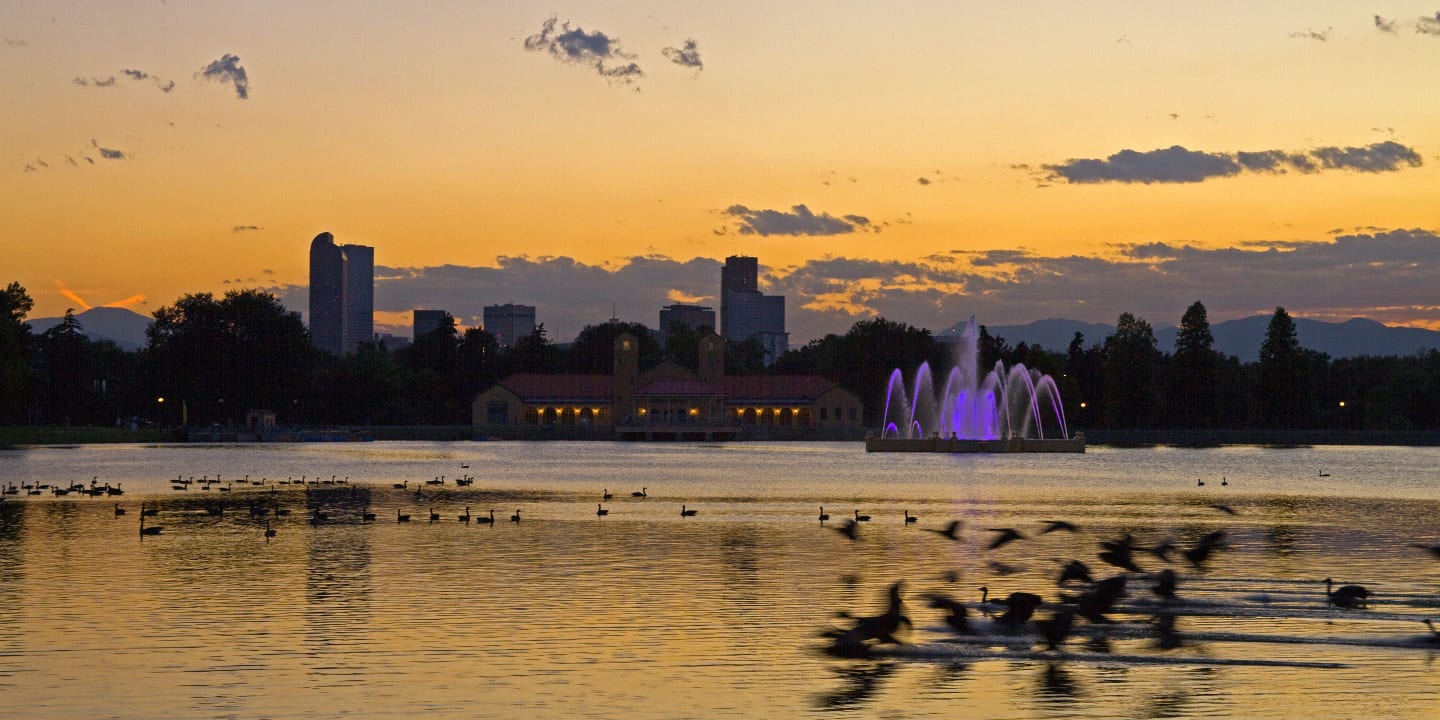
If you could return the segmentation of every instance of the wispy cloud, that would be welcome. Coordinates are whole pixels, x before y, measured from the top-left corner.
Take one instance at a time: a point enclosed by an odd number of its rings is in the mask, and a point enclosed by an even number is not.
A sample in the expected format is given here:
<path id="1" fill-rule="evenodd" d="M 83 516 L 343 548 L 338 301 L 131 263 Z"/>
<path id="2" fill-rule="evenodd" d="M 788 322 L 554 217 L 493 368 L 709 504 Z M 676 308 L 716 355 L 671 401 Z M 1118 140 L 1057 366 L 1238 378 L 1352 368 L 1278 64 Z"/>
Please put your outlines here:
<path id="1" fill-rule="evenodd" d="M 163 92 L 168 93 L 174 89 L 175 85 L 174 81 L 165 80 L 141 70 L 135 69 L 121 69 L 123 74 L 130 77 L 135 80 L 140 81 L 150 80 L 158 88 Z"/>
<path id="2" fill-rule="evenodd" d="M 232 233 L 239 233 L 264 230 L 262 227 L 254 225 L 237 225 L 232 228 Z"/>
<path id="3" fill-rule="evenodd" d="M 804 204 L 794 205 L 789 212 L 770 209 L 753 209 L 737 204 L 723 210 L 722 214 L 733 218 L 739 233 L 745 235 L 755 235 L 826 236 L 878 230 L 867 217 L 851 214 L 838 217 L 823 212 L 817 215 Z"/>
<path id="4" fill-rule="evenodd" d="M 1315 31 L 1308 28 L 1303 31 L 1290 32 L 1289 37 L 1296 39 L 1306 39 L 1327 42 L 1333 30 L 1333 27 L 1328 27 L 1322 31 Z"/>
<path id="5" fill-rule="evenodd" d="M 1437 11 L 1433 17 L 1429 16 L 1422 16 L 1415 21 L 1415 31 L 1420 34 L 1424 34 L 1434 36 L 1440 36 L 1440 11 Z"/>
<path id="6" fill-rule="evenodd" d="M 117 79 L 113 76 L 109 76 L 105 78 L 78 76 L 72 79 L 72 83 L 84 87 L 113 87 L 117 85 Z"/>
<path id="7" fill-rule="evenodd" d="M 226 54 L 219 59 L 213 61 L 196 73 L 196 79 L 209 80 L 233 86 L 238 99 L 244 100 L 248 99 L 249 89 L 249 81 L 247 72 L 240 64 L 240 59 L 235 54 Z"/>
<path id="8" fill-rule="evenodd" d="M 116 149 L 107 148 L 100 146 L 96 140 L 92 139 L 91 144 L 93 148 L 97 150 L 103 159 L 120 160 L 128 159 L 130 156 L 126 153 L 120 150 Z"/>
<path id="9" fill-rule="evenodd" d="M 59 279 L 54 279 L 54 283 L 59 294 L 75 303 L 81 307 L 82 311 L 91 309 L 92 306 L 88 303 L 76 293 L 71 290 Z"/>
<path id="10" fill-rule="evenodd" d="M 698 70 L 703 69 L 703 63 L 699 53 L 697 42 L 692 38 L 687 38 L 679 48 L 673 47 L 666 47 L 662 49 L 662 54 L 674 64 Z"/>
<path id="11" fill-rule="evenodd" d="M 638 79 L 644 77 L 644 72 L 634 60 L 635 56 L 627 53 L 620 48 L 619 40 L 599 31 L 587 32 L 577 27 L 572 29 L 569 22 L 559 23 L 556 17 L 552 17 L 543 22 L 541 32 L 528 36 L 524 41 L 524 46 L 527 51 L 546 52 L 560 62 L 578 65 L 589 68 L 610 82 L 633 86 Z"/>
<path id="12" fill-rule="evenodd" d="M 1323 147 L 1297 152 L 1274 150 L 1211 153 L 1191 150 L 1178 146 L 1150 151 L 1123 150 L 1103 159 L 1071 159 L 1063 163 L 1042 165 L 1045 180 L 1063 180 L 1070 184 L 1114 183 L 1193 183 L 1250 172 L 1257 173 L 1312 173 L 1324 170 L 1345 170 L 1374 173 L 1398 171 L 1407 167 L 1419 167 L 1424 162 L 1418 152 L 1396 141 L 1386 141 L 1361 147 Z"/>

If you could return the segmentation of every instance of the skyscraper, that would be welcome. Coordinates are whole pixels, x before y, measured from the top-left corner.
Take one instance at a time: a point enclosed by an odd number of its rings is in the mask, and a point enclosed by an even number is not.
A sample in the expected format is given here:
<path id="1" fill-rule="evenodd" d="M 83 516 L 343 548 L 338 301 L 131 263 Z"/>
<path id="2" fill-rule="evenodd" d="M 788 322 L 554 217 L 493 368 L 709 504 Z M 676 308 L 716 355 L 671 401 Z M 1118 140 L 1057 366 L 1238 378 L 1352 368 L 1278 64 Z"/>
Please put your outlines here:
<path id="1" fill-rule="evenodd" d="M 422 336 L 439 328 L 444 319 L 448 314 L 446 310 L 426 309 L 418 309 L 413 311 L 413 329 L 412 336 L 416 341 Z"/>
<path id="2" fill-rule="evenodd" d="M 309 318 L 313 344 L 318 348 L 336 354 L 352 351 L 362 342 L 373 340 L 373 272 L 374 248 L 357 244 L 337 246 L 331 233 L 323 232 L 315 237 L 310 248 L 310 279 Z"/>
<path id="3" fill-rule="evenodd" d="M 499 345 L 503 347 L 513 347 L 519 339 L 528 335 L 535 330 L 536 307 L 509 303 L 504 305 L 484 306 L 483 312 L 484 329 L 496 338 Z"/>
<path id="4" fill-rule="evenodd" d="M 785 296 L 765 295 L 758 291 L 758 259 L 753 257 L 731 256 L 726 259 L 721 275 L 721 320 L 723 335 L 727 341 L 742 342 L 752 338 L 759 341 L 764 351 L 764 361 L 767 366 L 788 350 L 788 333 L 785 328 Z"/>
<path id="5" fill-rule="evenodd" d="M 659 340 L 662 345 L 666 343 L 672 323 L 679 323 L 699 331 L 700 327 L 707 327 L 713 332 L 716 328 L 716 315 L 713 308 L 705 306 L 678 304 L 672 304 L 661 308 L 659 312 L 659 324 L 658 328 Z"/>

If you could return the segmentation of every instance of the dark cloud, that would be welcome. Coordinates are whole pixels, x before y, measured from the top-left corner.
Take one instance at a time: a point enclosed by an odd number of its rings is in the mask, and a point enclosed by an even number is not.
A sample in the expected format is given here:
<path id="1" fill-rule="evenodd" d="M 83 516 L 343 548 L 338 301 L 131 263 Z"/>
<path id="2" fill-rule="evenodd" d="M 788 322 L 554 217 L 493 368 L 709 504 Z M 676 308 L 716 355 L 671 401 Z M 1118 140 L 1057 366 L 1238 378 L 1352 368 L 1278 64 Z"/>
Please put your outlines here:
<path id="1" fill-rule="evenodd" d="M 589 34 L 579 27 L 572 29 L 568 21 L 557 26 L 557 18 L 553 16 L 543 23 L 540 32 L 526 38 L 523 43 L 526 50 L 547 52 L 554 58 L 564 63 L 588 67 L 609 81 L 620 84 L 631 85 L 644 76 L 644 72 L 633 60 L 635 56 L 625 52 L 620 48 L 618 38 L 612 38 L 599 30 Z"/>
<path id="2" fill-rule="evenodd" d="M 1212 323 L 1267 312 L 1280 304 L 1295 315 L 1335 321 L 1361 316 L 1398 325 L 1440 321 L 1434 300 L 1433 278 L 1440 274 L 1440 236 L 1430 229 L 1363 229 L 1316 241 L 1259 242 L 1219 249 L 1158 242 L 1118 246 L 1112 257 L 1046 256 L 1024 249 L 948 252 L 906 261 L 824 257 L 782 269 L 761 267 L 761 285 L 764 292 L 785 295 L 788 328 L 795 346 L 828 333 L 844 333 L 855 321 L 878 315 L 933 329 L 946 328 L 972 315 L 989 325 L 1017 324 L 1053 317 L 1112 323 L 1124 311 L 1146 318 L 1157 327 L 1177 324 L 1185 309 L 1197 298 L 1205 302 Z M 465 326 L 479 325 L 483 305 L 511 302 L 537 305 L 537 317 L 556 340 L 569 340 L 585 325 L 605 322 L 614 303 L 618 317 L 655 326 L 659 308 L 676 296 L 705 297 L 717 294 L 721 263 L 704 257 L 683 261 L 652 254 L 588 265 L 567 257 L 500 257 L 494 267 L 376 267 L 376 311 L 402 313 L 421 307 L 446 308 Z M 293 310 L 307 308 L 308 296 L 303 285 L 275 288 Z M 392 329 L 404 335 L 409 326 Z"/>
<path id="3" fill-rule="evenodd" d="M 232 228 L 232 233 L 239 233 L 253 231 L 258 231 L 263 229 L 262 227 L 254 225 L 237 225 Z"/>
<path id="4" fill-rule="evenodd" d="M 1396 32 L 1395 23 L 1395 19 L 1388 20 L 1377 14 L 1373 16 L 1374 26 L 1379 32 L 1393 34 Z"/>
<path id="5" fill-rule="evenodd" d="M 175 83 L 158 77 L 141 70 L 135 69 L 122 69 L 122 73 L 138 81 L 150 80 L 158 88 L 163 92 L 168 93 L 174 89 Z"/>
<path id="6" fill-rule="evenodd" d="M 1297 39 L 1308 39 L 1323 42 L 1328 41 L 1329 37 L 1333 30 L 1333 27 L 1328 27 L 1322 31 L 1315 31 L 1308 28 L 1304 31 L 1290 32 L 1289 37 Z"/>
<path id="7" fill-rule="evenodd" d="M 674 64 L 699 70 L 703 68 L 703 63 L 700 57 L 697 44 L 693 37 L 685 40 L 680 48 L 672 47 L 666 47 L 662 49 L 662 54 Z"/>
<path id="8" fill-rule="evenodd" d="M 1437 11 L 1433 17 L 1421 17 L 1416 20 L 1415 25 L 1415 29 L 1416 33 L 1436 36 L 1440 36 L 1440 11 Z"/>
<path id="9" fill-rule="evenodd" d="M 117 79 L 113 76 L 109 76 L 105 78 L 91 77 L 82 77 L 78 76 L 72 79 L 72 83 L 84 87 L 113 87 L 117 85 Z"/>
<path id="10" fill-rule="evenodd" d="M 790 212 L 767 209 L 752 209 L 736 204 L 724 210 L 722 214 L 735 218 L 739 233 L 764 236 L 777 235 L 806 236 L 822 236 L 848 234 L 854 232 L 872 230 L 869 218 L 857 215 L 845 215 L 838 218 L 827 213 L 815 214 L 804 204 L 793 206 Z"/>
<path id="11" fill-rule="evenodd" d="M 1323 147 L 1301 152 L 1274 150 L 1215 153 L 1192 151 L 1180 146 L 1145 152 L 1123 150 L 1104 159 L 1072 159 L 1060 164 L 1043 165 L 1046 180 L 1060 179 L 1072 184 L 1107 183 L 1192 183 L 1249 172 L 1270 173 L 1298 172 L 1311 173 L 1323 170 L 1349 170 L 1363 172 L 1389 172 L 1422 165 L 1422 157 L 1414 150 L 1396 141 L 1386 141 L 1362 147 Z"/>
<path id="12" fill-rule="evenodd" d="M 249 86 L 248 75 L 246 71 L 240 64 L 238 56 L 231 54 L 226 54 L 219 59 L 213 61 L 196 73 L 198 79 L 215 81 L 224 84 L 233 85 L 238 98 L 242 100 L 248 99 Z"/>
<path id="13" fill-rule="evenodd" d="M 1327 169 L 1342 169 L 1373 173 L 1396 171 L 1405 167 L 1418 167 L 1422 165 L 1422 158 L 1416 151 L 1395 141 L 1386 141 L 1363 147 L 1325 147 L 1312 150 L 1311 154 Z"/>
<path id="14" fill-rule="evenodd" d="M 130 156 L 126 153 L 120 150 L 107 148 L 98 145 L 97 141 L 92 139 L 91 145 L 97 150 L 103 159 L 120 160 L 128 159 Z"/>

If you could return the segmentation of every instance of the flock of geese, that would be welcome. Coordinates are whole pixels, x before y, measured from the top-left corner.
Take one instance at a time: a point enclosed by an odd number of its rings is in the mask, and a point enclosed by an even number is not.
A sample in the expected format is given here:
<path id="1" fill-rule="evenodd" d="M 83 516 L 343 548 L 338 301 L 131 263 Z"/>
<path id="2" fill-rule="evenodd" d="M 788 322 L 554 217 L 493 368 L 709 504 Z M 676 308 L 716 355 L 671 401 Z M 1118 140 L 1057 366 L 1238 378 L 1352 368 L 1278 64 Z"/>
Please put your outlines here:
<path id="1" fill-rule="evenodd" d="M 1204 573 L 1209 562 L 1228 545 L 1224 529 L 1207 532 L 1188 547 L 1178 547 L 1172 539 L 1144 546 L 1130 534 L 1097 542 L 1096 567 L 1078 558 L 1064 563 L 1055 581 L 1058 591 L 1052 601 L 1037 593 L 1023 590 L 993 595 L 990 587 L 980 586 L 978 602 L 968 603 L 936 591 L 923 594 L 927 607 L 942 611 L 941 621 L 956 635 L 945 643 L 982 643 L 999 638 L 1008 644 L 1028 638 L 1044 652 L 1058 651 L 1082 621 L 1095 627 L 1099 635 L 1123 622 L 1115 614 L 1140 612 L 1150 615 L 1138 630 L 1131 623 L 1130 636 L 1149 636 L 1155 649 L 1172 650 L 1188 643 L 1176 628 L 1176 619 L 1193 606 L 1179 595 L 1183 578 L 1177 567 L 1196 574 Z M 836 613 L 846 623 L 821 631 L 827 653 L 842 657 L 871 657 L 879 654 L 904 655 L 899 631 L 913 626 L 903 606 L 903 582 L 894 582 L 887 590 L 884 612 L 861 617 L 846 612 Z M 1343 610 L 1367 610 L 1374 593 L 1362 584 L 1337 585 L 1333 578 L 1326 578 L 1323 598 L 1316 593 L 1316 603 Z M 1049 520 L 1031 534 L 1009 527 L 987 528 L 988 538 L 982 545 L 987 552 L 1049 533 L 1079 533 L 1080 527 L 1063 520 Z M 862 524 L 871 519 L 857 512 L 833 529 L 851 541 L 860 541 Z M 950 542 L 961 542 L 962 520 L 952 520 L 942 528 L 922 528 Z M 1428 634 L 1411 640 L 1410 644 L 1440 649 L 1440 630 L 1426 617 Z M 1410 544 L 1440 560 L 1440 545 Z M 1168 567 L 1148 572 L 1139 566 L 1141 560 L 1162 562 Z M 1003 577 L 1007 566 L 992 559 L 990 568 Z M 1120 601 L 1133 593 L 1143 597 L 1122 608 Z M 1229 506 L 1211 505 L 1217 511 L 1235 515 Z M 822 506 L 820 520 L 822 524 L 831 519 Z M 902 520 L 908 524 L 917 519 L 906 511 Z M 1096 569 L 1108 570 L 1113 574 L 1101 576 Z"/>

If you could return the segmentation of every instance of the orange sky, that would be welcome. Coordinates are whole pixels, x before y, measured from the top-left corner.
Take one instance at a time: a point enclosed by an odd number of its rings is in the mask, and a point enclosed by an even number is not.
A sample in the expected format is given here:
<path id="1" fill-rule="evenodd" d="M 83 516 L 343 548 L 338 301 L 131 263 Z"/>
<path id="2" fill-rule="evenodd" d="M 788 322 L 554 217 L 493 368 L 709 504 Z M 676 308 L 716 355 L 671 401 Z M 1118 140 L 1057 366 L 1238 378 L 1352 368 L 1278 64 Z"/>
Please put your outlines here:
<path id="1" fill-rule="evenodd" d="M 375 248 L 378 266 L 498 268 L 505 257 L 569 257 L 587 268 L 622 268 L 638 256 L 718 260 L 735 252 L 761 257 L 804 339 L 875 311 L 926 326 L 964 320 L 963 282 L 931 278 L 918 283 L 962 295 L 927 317 L 910 267 L 938 255 L 1023 250 L 1031 261 L 1081 256 L 1114 262 L 1133 245 L 1191 246 L 1218 262 L 1226 249 L 1280 243 L 1328 244 L 1347 233 L 1377 238 L 1329 259 L 1324 272 L 1354 278 L 1348 267 L 1430 267 L 1440 217 L 1440 94 L 1428 92 L 1440 50 L 1435 6 L 1405 1 L 1371 10 L 1344 3 L 1250 2 L 1158 7 L 1151 3 L 1037 3 L 995 7 L 938 1 L 907 3 L 570 3 L 539 10 L 524 2 L 443 3 L 417 11 L 402 3 L 285 3 L 20 3 L 0 7 L 0 179 L 0 265 L 36 299 L 35 317 L 122 301 L 145 314 L 187 292 L 220 292 L 236 284 L 282 288 L 302 311 L 309 238 L 322 231 Z M 1271 296 L 1211 313 L 1237 315 L 1285 305 L 1296 315 L 1367 314 L 1387 322 L 1440 327 L 1432 295 L 1382 274 L 1351 290 L 1332 286 L 1327 302 L 1303 293 L 1315 268 L 1300 263 L 1291 286 L 1267 275 Z M 718 280 L 701 275 L 597 300 L 645 323 L 668 297 L 713 298 Z M 1076 287 L 1074 318 L 1108 322 L 1127 288 Z M 870 277 L 811 278 L 823 257 L 892 263 Z M 1172 324 L 1193 297 L 1154 297 L 1136 307 Z M 1231 271 L 1193 280 L 1223 306 L 1223 278 L 1249 287 Z M 410 294 L 377 291 L 377 311 L 398 319 Z M 1288 160 L 1257 170 L 1238 162 L 1240 153 L 1273 153 Z M 1241 170 L 1176 180 L 1217 158 Z M 509 301 L 477 286 L 463 320 L 484 304 Z M 1016 303 L 1004 323 L 1058 311 Z M 558 308 L 571 300 L 538 290 L 528 303 Z M 1112 155 L 1137 152 L 1140 166 L 1119 167 Z M 586 320 L 577 310 L 560 323 L 572 334 Z M 1394 248 L 1385 232 L 1419 231 Z M 801 205 L 830 228 L 799 222 Z M 632 63 L 644 74 L 616 75 Z"/>

